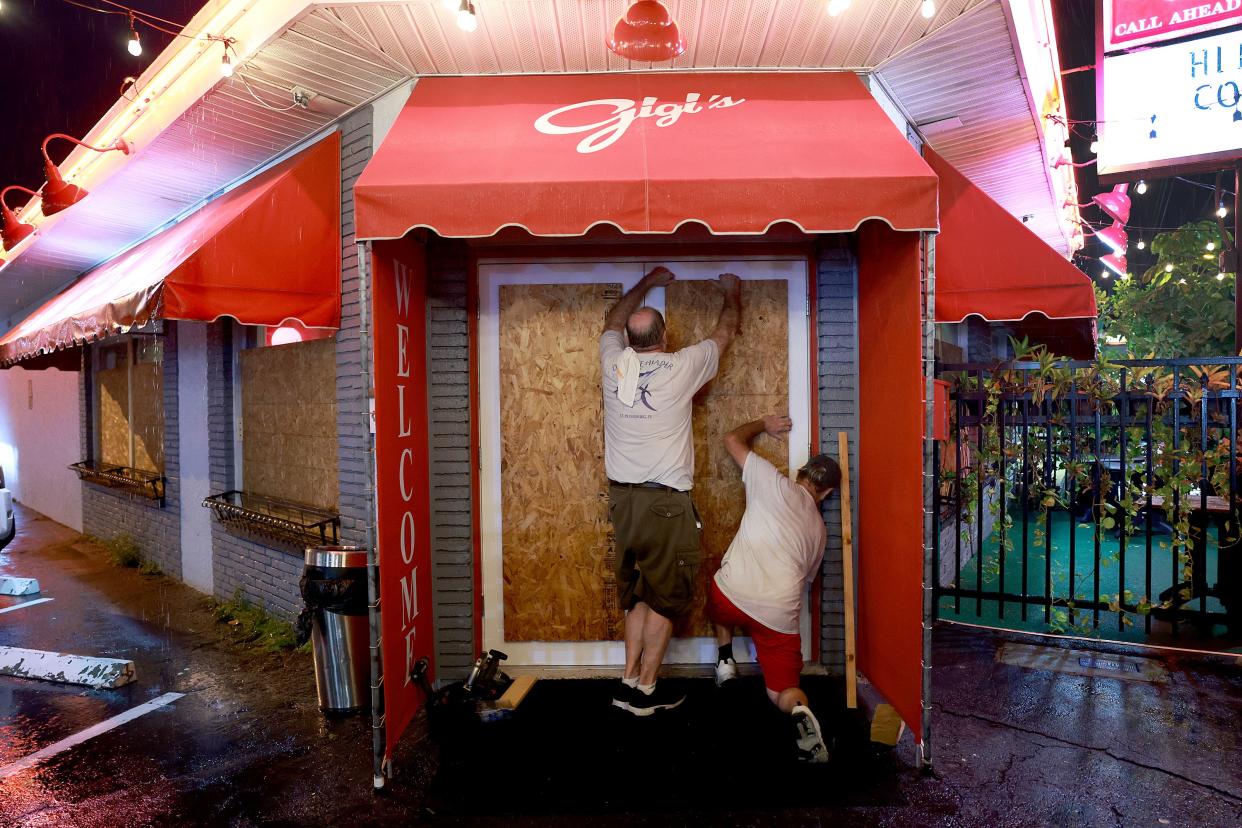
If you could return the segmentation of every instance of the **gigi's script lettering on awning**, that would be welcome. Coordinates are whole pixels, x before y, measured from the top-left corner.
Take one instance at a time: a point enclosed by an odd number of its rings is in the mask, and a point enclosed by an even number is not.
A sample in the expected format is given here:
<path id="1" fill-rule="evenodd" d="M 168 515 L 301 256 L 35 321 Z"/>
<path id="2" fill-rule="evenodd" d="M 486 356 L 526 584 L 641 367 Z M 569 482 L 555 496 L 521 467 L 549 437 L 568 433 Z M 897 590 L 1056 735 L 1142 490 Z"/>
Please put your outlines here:
<path id="1" fill-rule="evenodd" d="M 401 451 L 398 474 L 399 490 L 403 505 L 399 534 L 399 543 L 403 572 L 400 579 L 401 595 L 401 634 L 405 644 L 404 684 L 411 684 L 414 664 L 415 621 L 419 613 L 417 588 L 418 580 L 418 566 L 413 564 L 416 543 L 415 518 L 413 511 L 413 500 L 416 493 L 413 484 L 407 480 L 407 472 L 413 474 L 414 452 L 408 442 Z M 406 389 L 410 374 L 410 362 L 408 352 L 410 328 L 400 320 L 409 320 L 411 289 L 411 277 L 408 267 L 399 260 L 393 260 L 393 272 L 395 281 L 397 314 L 395 343 L 397 347 L 396 383 L 398 406 L 398 439 L 407 441 L 413 440 L 413 425 L 406 408 Z"/>
<path id="2" fill-rule="evenodd" d="M 1242 71 L 1242 43 L 1236 53 L 1218 45 L 1213 49 L 1191 49 L 1190 54 L 1190 77 L 1207 80 L 1212 76 Z M 1221 108 L 1237 110 L 1242 98 L 1242 89 L 1234 79 L 1200 84 L 1195 89 L 1193 102 L 1196 109 L 1209 110 L 1217 106 Z"/>
<path id="3" fill-rule="evenodd" d="M 687 94 L 684 102 L 659 102 L 657 97 L 644 97 L 640 103 L 632 99 L 598 99 L 571 104 L 548 112 L 537 119 L 533 125 L 539 132 L 550 135 L 559 135 L 589 132 L 576 146 L 577 153 L 588 154 L 602 150 L 619 140 L 637 119 L 655 118 L 656 127 L 667 127 L 676 123 L 683 114 L 697 114 L 705 109 L 720 109 L 735 106 L 745 102 L 745 98 L 734 99 L 728 96 L 711 95 L 705 104 L 701 102 L 701 93 L 693 92 Z M 612 107 L 606 118 L 583 123 L 575 116 L 590 116 L 589 110 L 600 107 Z M 567 123 L 555 121 L 559 116 L 571 115 Z"/>

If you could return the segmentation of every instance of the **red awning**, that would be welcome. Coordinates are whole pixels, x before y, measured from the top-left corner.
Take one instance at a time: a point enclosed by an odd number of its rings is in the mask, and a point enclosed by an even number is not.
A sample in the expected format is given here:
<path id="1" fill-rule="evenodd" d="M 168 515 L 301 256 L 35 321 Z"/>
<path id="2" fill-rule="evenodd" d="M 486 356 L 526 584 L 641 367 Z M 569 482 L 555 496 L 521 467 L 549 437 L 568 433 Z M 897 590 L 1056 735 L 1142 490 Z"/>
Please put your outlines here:
<path id="1" fill-rule="evenodd" d="M 0 339 L 0 362 L 7 363 L 114 335 L 157 319 L 209 321 L 228 315 L 245 324 L 277 325 L 292 318 L 312 328 L 337 328 L 340 316 L 340 138 L 335 134 L 214 200 L 179 223 L 84 275 Z"/>
<path id="2" fill-rule="evenodd" d="M 611 224 L 628 233 L 673 233 L 682 223 L 699 222 L 718 234 L 760 234 L 775 222 L 788 221 L 808 232 L 851 232 L 867 219 L 881 219 L 899 231 L 937 229 L 936 177 L 852 73 L 646 73 L 432 78 L 418 81 L 401 115 L 355 186 L 358 238 L 396 238 L 419 226 L 449 237 L 488 237 L 507 226 L 520 226 L 536 236 L 579 236 L 596 224 Z"/>
<path id="3" fill-rule="evenodd" d="M 925 158 L 940 179 L 941 231 L 935 243 L 935 321 L 956 323 L 973 314 L 991 321 L 1027 322 L 1033 335 L 1045 333 L 1067 343 L 1076 342 L 1078 352 L 1063 355 L 1080 356 L 1083 349 L 1094 352 L 1097 309 L 1092 281 L 931 149 L 925 148 Z"/>

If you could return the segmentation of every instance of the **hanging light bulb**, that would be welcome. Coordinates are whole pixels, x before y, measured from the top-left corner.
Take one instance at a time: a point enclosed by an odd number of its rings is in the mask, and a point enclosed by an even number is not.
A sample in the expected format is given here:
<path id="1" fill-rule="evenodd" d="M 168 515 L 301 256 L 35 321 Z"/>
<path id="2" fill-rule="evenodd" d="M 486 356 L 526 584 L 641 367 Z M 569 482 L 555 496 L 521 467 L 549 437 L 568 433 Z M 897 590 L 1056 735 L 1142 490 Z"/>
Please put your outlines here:
<path id="1" fill-rule="evenodd" d="M 142 47 L 139 34 L 136 29 L 134 13 L 130 13 L 129 18 L 129 24 L 131 31 L 131 36 L 127 48 L 129 53 L 133 56 L 137 57 L 142 54 Z"/>
<path id="2" fill-rule="evenodd" d="M 924 0 L 921 4 L 920 11 L 923 18 L 928 19 L 933 18 L 936 12 L 936 6 L 934 0 Z"/>
<path id="3" fill-rule="evenodd" d="M 1136 186 L 1136 192 L 1140 195 L 1145 194 L 1148 188 L 1145 180 L 1140 180 Z"/>
<path id="4" fill-rule="evenodd" d="M 1165 273 L 1169 273 L 1173 272 L 1174 268 L 1175 267 L 1171 264 L 1166 264 L 1165 269 Z"/>
<path id="5" fill-rule="evenodd" d="M 459 28 L 466 32 L 472 32 L 478 29 L 478 20 L 475 11 L 474 4 L 468 0 L 462 0 L 458 9 L 456 21 Z"/>
<path id="6" fill-rule="evenodd" d="M 233 76 L 234 68 L 226 47 L 226 50 L 222 58 L 221 67 L 221 73 L 223 77 L 228 78 Z"/>
<path id="7" fill-rule="evenodd" d="M 1216 277 L 1217 281 L 1222 281 L 1226 278 L 1226 274 L 1223 272 L 1219 272 Z"/>
<path id="8" fill-rule="evenodd" d="M 1206 243 L 1205 248 L 1207 251 L 1211 251 L 1215 249 L 1215 243 L 1210 241 Z"/>
<path id="9" fill-rule="evenodd" d="M 1227 216 L 1228 212 L 1227 208 L 1225 206 L 1223 201 L 1219 203 L 1219 205 L 1216 214 L 1218 217 L 1223 218 Z"/>
<path id="10" fill-rule="evenodd" d="M 1110 274 L 1108 270 L 1102 270 L 1100 276 L 1101 279 L 1106 280 L 1110 278 Z"/>
<path id="11" fill-rule="evenodd" d="M 1090 153 L 1094 154 L 1098 154 L 1099 144 L 1098 139 L 1093 139 L 1089 145 L 1089 149 Z"/>
<path id="12" fill-rule="evenodd" d="M 850 6 L 851 0 L 829 0 L 827 11 L 830 17 L 834 17 L 838 16 L 846 11 Z"/>
<path id="13" fill-rule="evenodd" d="M 1144 250 L 1146 246 L 1145 242 L 1141 238 L 1136 245 L 1137 249 Z"/>

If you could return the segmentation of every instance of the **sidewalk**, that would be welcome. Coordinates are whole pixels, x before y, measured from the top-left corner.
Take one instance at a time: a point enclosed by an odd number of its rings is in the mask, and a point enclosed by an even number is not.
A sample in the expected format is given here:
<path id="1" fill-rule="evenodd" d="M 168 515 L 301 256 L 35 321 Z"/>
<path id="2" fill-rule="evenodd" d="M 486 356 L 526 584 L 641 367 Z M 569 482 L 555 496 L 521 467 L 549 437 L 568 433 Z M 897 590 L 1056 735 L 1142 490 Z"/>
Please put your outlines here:
<path id="1" fill-rule="evenodd" d="M 1230 826 L 1242 821 L 1242 666 L 1232 663 L 1162 658 L 1165 683 L 1075 675 L 1000 663 L 999 648 L 1017 637 L 949 625 L 936 630 L 933 737 L 936 778 L 915 771 L 908 746 L 873 754 L 834 705 L 838 687 L 826 678 L 809 682 L 825 728 L 838 734 L 836 760 L 827 766 L 800 766 L 789 757 L 787 740 L 753 677 L 720 692 L 707 680 L 686 680 L 686 709 L 639 722 L 608 706 L 609 681 L 540 681 L 512 721 L 457 730 L 444 740 L 407 738 L 395 757 L 399 775 L 382 796 L 370 793 L 369 718 L 325 720 L 316 709 L 308 655 L 273 654 L 240 646 L 211 614 L 203 597 L 178 583 L 115 568 L 75 533 L 21 509 L 19 538 L 0 555 L 0 573 L 38 577 L 50 602 L 0 615 L 0 644 L 130 658 L 137 664 L 138 681 L 119 690 L 97 691 L 0 677 L 0 766 L 167 692 L 186 694 L 174 702 L 0 781 L 0 824 L 21 826 L 514 824 L 609 825 L 798 824 L 1016 826 L 1061 824 Z"/>

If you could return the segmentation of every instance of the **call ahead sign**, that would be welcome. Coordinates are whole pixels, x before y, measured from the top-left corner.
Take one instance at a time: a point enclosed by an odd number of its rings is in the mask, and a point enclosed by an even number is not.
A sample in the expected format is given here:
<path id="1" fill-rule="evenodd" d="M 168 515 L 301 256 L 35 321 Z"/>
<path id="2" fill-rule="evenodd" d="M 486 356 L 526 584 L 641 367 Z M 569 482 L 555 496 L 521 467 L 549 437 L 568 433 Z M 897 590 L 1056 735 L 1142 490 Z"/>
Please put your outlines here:
<path id="1" fill-rule="evenodd" d="M 1099 139 L 1098 170 L 1101 176 L 1157 170 L 1165 171 L 1221 168 L 1242 154 L 1242 32 L 1237 31 L 1105 58 L 1100 73 L 1097 135 Z"/>
<path id="2" fill-rule="evenodd" d="M 1103 0 L 1103 25 L 1104 49 L 1106 53 L 1209 31 L 1242 22 L 1242 0 L 1127 0 Z"/>

